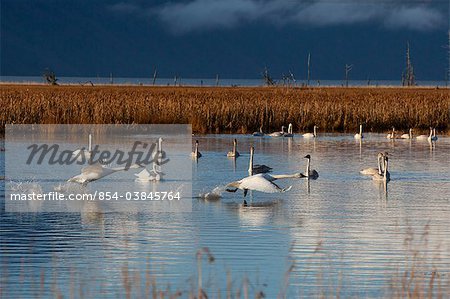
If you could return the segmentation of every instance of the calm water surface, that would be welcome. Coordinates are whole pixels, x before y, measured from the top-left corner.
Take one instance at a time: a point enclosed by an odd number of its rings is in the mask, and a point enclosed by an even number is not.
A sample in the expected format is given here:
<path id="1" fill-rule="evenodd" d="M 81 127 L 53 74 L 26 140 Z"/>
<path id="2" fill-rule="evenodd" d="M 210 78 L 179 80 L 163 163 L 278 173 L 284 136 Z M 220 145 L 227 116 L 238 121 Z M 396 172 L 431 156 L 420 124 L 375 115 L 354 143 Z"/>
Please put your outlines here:
<path id="1" fill-rule="evenodd" d="M 389 296 L 389 284 L 412 259 L 414 249 L 419 252 L 417 275 L 428 281 L 432 271 L 438 271 L 444 294 L 450 293 L 450 138 L 440 137 L 435 144 L 413 140 L 387 140 L 384 135 L 368 134 L 362 142 L 355 141 L 352 135 L 328 134 L 311 141 L 300 137 L 280 138 L 222 135 L 198 136 L 203 157 L 193 164 L 193 199 L 192 212 L 182 213 L 21 213 L 1 213 L 0 249 L 1 279 L 1 298 L 47 297 L 57 293 L 91 297 L 125 297 L 124 277 L 128 274 L 133 282 L 133 294 L 138 295 L 145 286 L 145 275 L 149 272 L 163 289 L 167 284 L 174 290 L 190 290 L 197 282 L 197 250 L 207 246 L 215 259 L 212 263 L 202 258 L 203 286 L 211 296 L 220 289 L 223 296 L 229 271 L 233 290 L 241 289 L 245 276 L 250 280 L 249 290 L 262 290 L 268 298 L 276 298 L 288 280 L 287 297 L 307 296 L 339 290 L 343 296 L 374 297 Z M 255 163 L 274 167 L 273 173 L 290 173 L 305 169 L 305 154 L 312 154 L 312 165 L 320 174 L 319 180 L 281 180 L 277 182 L 281 187 L 293 186 L 289 192 L 277 194 L 249 193 L 250 207 L 242 207 L 243 192 L 223 193 L 220 200 L 204 200 L 199 196 L 227 183 L 247 176 L 248 148 L 252 143 L 255 147 Z M 387 188 L 358 173 L 361 168 L 376 166 L 377 151 L 389 151 L 391 179 Z M 225 156 L 235 137 L 242 156 L 233 161 Z M 120 181 L 129 188 L 134 184 L 131 173 L 130 180 Z M 4 170 L 4 152 L 0 152 L 0 168 Z M 114 174 L 104 180 L 115 180 Z M 2 192 L 6 186 L 2 180 Z M 286 275 L 292 264 L 294 268 Z"/>

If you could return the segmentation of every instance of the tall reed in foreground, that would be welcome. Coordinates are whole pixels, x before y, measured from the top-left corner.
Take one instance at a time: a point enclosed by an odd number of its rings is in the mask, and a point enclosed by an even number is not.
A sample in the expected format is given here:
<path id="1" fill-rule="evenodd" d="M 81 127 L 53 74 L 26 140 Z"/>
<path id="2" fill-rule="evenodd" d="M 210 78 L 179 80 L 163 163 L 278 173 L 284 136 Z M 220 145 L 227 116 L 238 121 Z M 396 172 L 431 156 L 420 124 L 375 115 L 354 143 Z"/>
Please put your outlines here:
<path id="1" fill-rule="evenodd" d="M 261 125 L 266 132 L 278 130 L 284 125 L 292 123 L 295 131 L 311 130 L 314 125 L 318 125 L 321 131 L 338 132 L 356 131 L 361 122 L 367 131 L 379 132 L 389 130 L 393 126 L 398 130 L 416 129 L 416 133 L 427 130 L 431 126 L 447 133 L 449 122 L 449 102 L 448 89 L 392 88 L 316 88 L 310 89 L 269 87 L 153 87 L 131 86 L 50 86 L 2 85 L 0 121 L 3 130 L 4 124 L 74 124 L 104 124 L 191 123 L 195 133 L 250 133 L 258 130 Z"/>

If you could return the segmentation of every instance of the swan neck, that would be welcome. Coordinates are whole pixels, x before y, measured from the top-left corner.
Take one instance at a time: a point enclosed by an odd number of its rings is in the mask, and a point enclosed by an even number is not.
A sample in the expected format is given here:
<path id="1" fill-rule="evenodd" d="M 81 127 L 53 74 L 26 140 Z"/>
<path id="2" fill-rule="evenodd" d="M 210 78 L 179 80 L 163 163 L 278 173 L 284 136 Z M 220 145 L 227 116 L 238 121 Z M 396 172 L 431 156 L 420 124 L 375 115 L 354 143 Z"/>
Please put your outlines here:
<path id="1" fill-rule="evenodd" d="M 306 175 L 308 178 L 310 175 L 310 158 L 307 159 Z"/>
<path id="2" fill-rule="evenodd" d="M 378 164 L 377 162 L 378 166 L 378 172 L 380 176 L 382 173 L 381 165 L 381 161 L 382 157 L 378 156 Z"/>
<path id="3" fill-rule="evenodd" d="M 92 150 L 92 134 L 89 134 L 88 143 L 88 151 L 91 152 Z"/>
<path id="4" fill-rule="evenodd" d="M 248 171 L 250 176 L 254 175 L 253 174 L 253 149 L 251 149 L 250 154 L 249 168 Z"/>
<path id="5" fill-rule="evenodd" d="M 360 128 L 359 133 L 362 137 L 362 125 L 360 125 Z"/>

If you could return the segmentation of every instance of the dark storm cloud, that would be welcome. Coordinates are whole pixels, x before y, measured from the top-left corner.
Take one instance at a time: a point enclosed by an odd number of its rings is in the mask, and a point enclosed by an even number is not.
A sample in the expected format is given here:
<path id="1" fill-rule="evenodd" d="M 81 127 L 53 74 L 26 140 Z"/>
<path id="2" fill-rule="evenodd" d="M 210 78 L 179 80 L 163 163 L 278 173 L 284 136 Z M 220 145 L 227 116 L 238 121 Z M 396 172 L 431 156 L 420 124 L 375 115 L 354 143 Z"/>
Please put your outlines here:
<path id="1" fill-rule="evenodd" d="M 234 28 L 247 23 L 257 21 L 269 22 L 275 25 L 308 26 L 318 27 L 355 24 L 362 23 L 374 23 L 390 29 L 399 29 L 403 28 L 420 31 L 432 30 L 445 24 L 445 17 L 447 12 L 442 11 L 431 1 L 401 1 L 397 0 L 387 1 L 360 1 L 350 0 L 345 2 L 333 0 L 299 1 L 269 0 L 191 0 L 180 2 L 171 2 L 150 7 L 142 4 L 139 9 L 133 4 L 123 2 L 115 4 L 114 9 L 129 12 L 133 9 L 141 14 L 145 11 L 147 15 L 158 19 L 173 32 L 180 33 L 195 31 L 211 30 L 219 28 Z"/>

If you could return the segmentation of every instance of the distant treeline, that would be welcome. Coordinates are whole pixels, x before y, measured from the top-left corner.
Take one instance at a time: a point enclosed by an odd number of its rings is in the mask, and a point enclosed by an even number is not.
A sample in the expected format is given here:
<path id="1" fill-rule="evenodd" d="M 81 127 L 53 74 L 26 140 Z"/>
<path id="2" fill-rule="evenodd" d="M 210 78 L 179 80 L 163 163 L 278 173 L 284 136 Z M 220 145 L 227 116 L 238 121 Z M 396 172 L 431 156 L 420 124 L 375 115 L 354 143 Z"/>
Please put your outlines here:
<path id="1" fill-rule="evenodd" d="M 356 132 L 360 124 L 364 125 L 366 131 L 380 132 L 387 131 L 394 127 L 399 131 L 414 128 L 417 133 L 427 131 L 430 126 L 435 127 L 441 132 L 448 132 L 450 102 L 448 89 L 413 88 L 307 88 L 265 87 L 163 87 L 119 86 L 54 86 L 32 85 L 2 85 L 0 121 L 4 132 L 4 125 L 9 123 L 22 124 L 106 124 L 191 123 L 194 133 L 253 133 L 262 125 L 265 132 L 279 131 L 282 125 L 293 124 L 294 132 L 310 131 L 317 124 L 322 132 Z"/>

